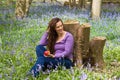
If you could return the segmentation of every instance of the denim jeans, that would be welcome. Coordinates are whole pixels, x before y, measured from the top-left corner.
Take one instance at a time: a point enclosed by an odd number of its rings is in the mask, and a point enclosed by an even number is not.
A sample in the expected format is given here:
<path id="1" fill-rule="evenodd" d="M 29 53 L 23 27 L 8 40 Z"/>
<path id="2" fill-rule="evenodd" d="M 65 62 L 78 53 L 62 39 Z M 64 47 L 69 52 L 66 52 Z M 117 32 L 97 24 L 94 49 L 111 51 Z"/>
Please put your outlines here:
<path id="1" fill-rule="evenodd" d="M 40 71 L 47 69 L 51 69 L 50 68 L 54 69 L 59 66 L 64 66 L 68 69 L 73 66 L 73 64 L 71 60 L 66 58 L 58 58 L 44 57 L 44 51 L 45 51 L 47 50 L 43 47 L 45 46 L 39 45 L 37 46 L 36 47 L 36 51 L 37 59 L 34 65 L 31 69 L 30 71 L 34 76 L 34 77 L 38 76 Z"/>

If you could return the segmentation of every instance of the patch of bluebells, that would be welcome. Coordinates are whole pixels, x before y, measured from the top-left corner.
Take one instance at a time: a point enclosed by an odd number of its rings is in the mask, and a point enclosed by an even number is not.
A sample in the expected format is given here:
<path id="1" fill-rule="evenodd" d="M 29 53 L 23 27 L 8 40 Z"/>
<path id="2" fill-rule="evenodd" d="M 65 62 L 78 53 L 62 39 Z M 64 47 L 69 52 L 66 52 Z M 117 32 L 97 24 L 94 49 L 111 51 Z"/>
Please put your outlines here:
<path id="1" fill-rule="evenodd" d="M 80 77 L 80 80 L 86 80 L 87 78 L 87 74 L 83 72 Z"/>
<path id="2" fill-rule="evenodd" d="M 30 62 L 34 62 L 33 57 L 29 57 L 29 56 L 30 56 L 28 51 L 28 53 L 23 52 L 28 48 L 29 48 L 33 49 L 33 47 L 31 48 L 30 45 L 25 45 L 27 42 L 24 43 L 25 46 L 21 46 L 23 47 L 20 49 L 18 49 L 18 47 L 21 44 L 17 38 L 21 38 L 21 42 L 23 42 L 27 36 L 27 38 L 29 38 L 26 34 L 25 31 L 21 32 L 19 29 L 21 29 L 25 28 L 26 30 L 30 28 L 47 27 L 48 23 L 49 20 L 54 17 L 60 17 L 64 21 L 68 19 L 75 19 L 79 21 L 81 23 L 79 24 L 86 22 L 90 22 L 88 23 L 92 24 L 91 34 L 92 36 L 90 37 L 99 36 L 104 36 L 108 38 L 108 40 L 111 40 L 113 45 L 113 47 L 109 49 L 112 49 L 117 46 L 119 46 L 120 42 L 120 34 L 119 36 L 120 27 L 119 29 L 120 23 L 120 12 L 118 11 L 114 11 L 116 10 L 115 8 L 111 10 L 112 9 L 108 7 L 110 6 L 103 6 L 101 15 L 101 19 L 97 21 L 94 21 L 90 19 L 90 11 L 83 11 L 79 9 L 75 8 L 71 9 L 70 10 L 68 6 L 63 6 L 54 4 L 42 3 L 33 3 L 31 4 L 35 6 L 31 6 L 30 9 L 28 17 L 24 18 L 23 20 L 19 20 L 19 21 L 12 19 L 11 21 L 11 17 L 12 17 L 14 13 L 14 9 L 11 8 L 7 10 L 0 10 L 0 25 L 4 25 L 2 26 L 7 27 L 9 28 L 4 28 L 10 30 L 7 32 L 3 32 L 1 40 L 2 39 L 3 43 L 2 41 L 4 47 L 5 47 L 3 51 L 5 52 L 3 53 L 9 53 L 13 55 L 11 56 L 15 56 L 17 55 L 16 53 L 20 54 L 16 57 L 18 59 L 24 53 L 26 54 L 25 57 L 28 57 L 29 61 Z M 82 80 L 86 80 L 88 76 L 84 71 L 79 78 Z M 17 36 L 12 36 L 16 34 L 12 28 L 14 28 L 15 27 L 19 28 L 18 31 L 17 31 L 19 35 Z M 14 67 L 18 67 L 17 66 L 13 66 L 12 68 L 11 66 L 12 71 L 10 76 L 12 77 L 12 75 L 16 72 Z M 20 61 L 16 61 L 16 64 L 20 66 L 21 62 Z M 87 68 L 90 71 L 92 71 L 92 67 L 91 69 L 89 64 Z M 71 74 L 74 74 L 75 72 L 72 67 L 71 72 Z M 110 44 L 108 41 L 106 44 L 107 48 Z M 49 76 L 45 79 L 48 80 L 50 79 Z M 106 8 L 109 10 L 107 11 L 103 10 Z M 18 53 L 17 50 L 14 50 L 12 49 L 16 49 L 20 50 L 19 51 Z M 0 76 L 1 79 L 3 77 L 1 73 Z M 5 77 L 9 75 L 4 73 Z M 13 46 L 11 51 L 11 47 L 9 46 Z M 5 26 L 4 26 L 5 24 L 9 24 Z M 58 67 L 57 65 L 56 69 L 56 71 Z M 34 38 L 32 37 L 34 36 L 30 37 L 30 38 Z M 12 34 L 12 35 L 10 34 L 11 32 Z M 24 34 L 21 34 L 22 32 Z M 3 37 L 4 35 L 5 37 L 5 38 Z M 65 68 L 62 69 L 65 70 Z M 7 48 L 8 50 L 5 49 Z M 74 80 L 74 75 L 73 78 Z M 95 35 L 94 33 L 95 31 Z M 22 39 L 21 37 L 22 35 Z M 12 39 L 13 41 L 12 43 Z M 115 42 L 117 43 L 114 43 Z M 49 71 L 48 72 L 49 74 Z"/>

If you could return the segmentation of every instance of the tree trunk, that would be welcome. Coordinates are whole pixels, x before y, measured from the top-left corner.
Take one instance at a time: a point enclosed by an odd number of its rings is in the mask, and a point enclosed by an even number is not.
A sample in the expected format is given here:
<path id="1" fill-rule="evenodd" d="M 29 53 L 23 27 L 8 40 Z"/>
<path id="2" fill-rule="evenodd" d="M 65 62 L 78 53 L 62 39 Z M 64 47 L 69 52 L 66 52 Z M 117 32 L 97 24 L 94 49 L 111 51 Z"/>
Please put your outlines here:
<path id="1" fill-rule="evenodd" d="M 78 3 L 78 8 L 82 8 L 80 6 L 81 3 L 81 0 L 79 0 Z"/>
<path id="2" fill-rule="evenodd" d="M 102 0 L 93 0 L 92 3 L 92 19 L 99 19 L 100 17 L 101 8 L 101 4 Z"/>
<path id="3" fill-rule="evenodd" d="M 72 8 L 72 0 L 69 0 L 69 8 Z"/>
<path id="4" fill-rule="evenodd" d="M 84 8 L 85 6 L 85 0 L 79 0 L 78 3 L 79 8 Z"/>
<path id="5" fill-rule="evenodd" d="M 32 3 L 32 0 L 17 0 L 16 5 L 15 14 L 17 18 L 23 18 L 28 15 L 29 8 L 31 3 Z"/>
<path id="6" fill-rule="evenodd" d="M 76 0 L 73 0 L 73 6 L 76 7 L 77 7 L 76 4 Z"/>
<path id="7" fill-rule="evenodd" d="M 45 0 L 41 1 L 44 3 L 45 3 Z"/>
<path id="8" fill-rule="evenodd" d="M 93 63 L 91 64 L 97 66 L 95 67 L 103 68 L 105 65 L 103 58 L 103 50 L 106 40 L 106 38 L 104 37 L 97 37 L 93 38 L 90 42 L 89 49 L 90 47 L 89 51 L 90 50 L 89 52 L 90 56 L 91 57 L 93 61 L 92 60 Z"/>
<path id="9" fill-rule="evenodd" d="M 86 0 L 82 0 L 82 8 L 86 8 L 85 7 Z"/>

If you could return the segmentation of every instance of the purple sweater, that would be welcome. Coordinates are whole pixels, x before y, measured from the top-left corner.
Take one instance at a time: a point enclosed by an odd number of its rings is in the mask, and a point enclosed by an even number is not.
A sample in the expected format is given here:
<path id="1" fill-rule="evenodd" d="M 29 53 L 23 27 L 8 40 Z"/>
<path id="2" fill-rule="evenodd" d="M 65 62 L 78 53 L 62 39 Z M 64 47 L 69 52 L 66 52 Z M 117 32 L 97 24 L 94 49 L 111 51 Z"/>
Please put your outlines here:
<path id="1" fill-rule="evenodd" d="M 63 38 L 60 42 L 56 42 L 55 47 L 54 45 L 55 53 L 55 57 L 58 58 L 62 57 L 66 57 L 70 59 L 74 58 L 73 57 L 73 49 L 74 41 L 73 37 L 71 33 L 67 32 L 64 38 L 64 40 Z M 38 44 L 45 46 L 47 45 L 47 38 L 48 34 L 46 31 L 41 38 L 40 43 Z"/>

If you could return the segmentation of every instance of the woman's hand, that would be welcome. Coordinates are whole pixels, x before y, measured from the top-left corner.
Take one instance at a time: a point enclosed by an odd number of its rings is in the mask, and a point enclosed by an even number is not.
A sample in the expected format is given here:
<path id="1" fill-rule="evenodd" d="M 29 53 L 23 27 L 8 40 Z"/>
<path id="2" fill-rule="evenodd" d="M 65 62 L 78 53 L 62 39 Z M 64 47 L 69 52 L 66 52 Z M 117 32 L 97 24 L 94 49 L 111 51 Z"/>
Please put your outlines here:
<path id="1" fill-rule="evenodd" d="M 54 55 L 49 52 L 51 51 L 45 51 L 44 54 L 45 57 L 50 57 L 54 58 L 55 56 Z"/>
<path id="2" fill-rule="evenodd" d="M 53 54 L 49 54 L 48 57 L 50 57 L 54 58 L 55 56 Z"/>
<path id="3" fill-rule="evenodd" d="M 50 57 L 54 58 L 55 56 L 52 54 L 50 54 L 47 56 L 44 57 Z"/>

